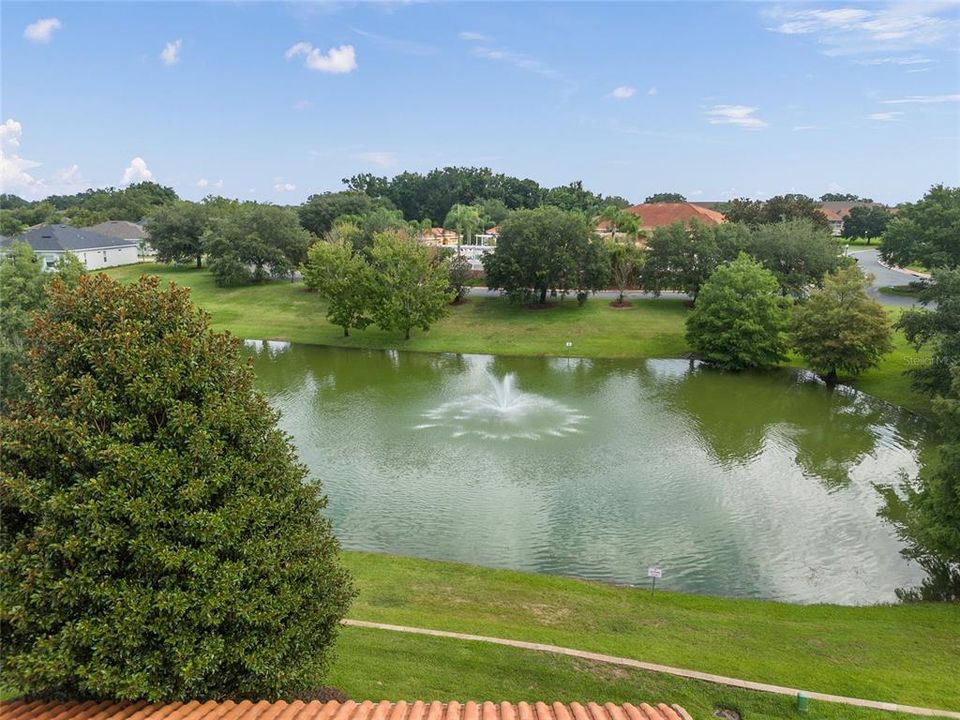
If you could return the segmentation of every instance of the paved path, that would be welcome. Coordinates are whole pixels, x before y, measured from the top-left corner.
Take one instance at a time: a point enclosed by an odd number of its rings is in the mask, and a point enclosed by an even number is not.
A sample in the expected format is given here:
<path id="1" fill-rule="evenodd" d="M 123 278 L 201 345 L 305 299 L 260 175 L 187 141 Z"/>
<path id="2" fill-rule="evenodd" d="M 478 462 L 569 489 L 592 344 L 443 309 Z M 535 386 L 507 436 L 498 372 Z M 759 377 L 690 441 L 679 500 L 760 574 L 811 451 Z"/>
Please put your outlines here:
<path id="1" fill-rule="evenodd" d="M 874 249 L 850 251 L 849 255 L 855 258 L 861 270 L 875 276 L 874 282 L 868 289 L 868 293 L 882 304 L 909 307 L 917 304 L 917 299 L 908 296 L 888 295 L 879 293 L 879 288 L 907 284 L 918 279 L 921 275 L 887 266 L 880 263 L 878 250 Z"/>
<path id="2" fill-rule="evenodd" d="M 342 623 L 347 626 L 477 642 L 481 642 L 535 651 L 544 652 L 639 669 L 743 689 L 793 696 L 798 695 L 799 689 L 750 681 L 640 661 L 634 659 L 600 654 L 551 645 L 454 632 L 345 619 Z M 941 710 L 854 698 L 823 693 L 803 691 L 809 699 L 922 716 L 960 719 L 960 712 Z"/>

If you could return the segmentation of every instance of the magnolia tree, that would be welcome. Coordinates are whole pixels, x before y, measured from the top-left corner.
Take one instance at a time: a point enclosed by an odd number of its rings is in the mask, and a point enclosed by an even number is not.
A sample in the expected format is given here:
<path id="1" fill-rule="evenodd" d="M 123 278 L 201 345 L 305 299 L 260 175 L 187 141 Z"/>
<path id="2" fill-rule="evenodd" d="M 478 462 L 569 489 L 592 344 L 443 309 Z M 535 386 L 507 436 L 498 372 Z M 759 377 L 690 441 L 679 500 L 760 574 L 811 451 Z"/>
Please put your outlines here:
<path id="1" fill-rule="evenodd" d="M 278 415 L 253 387 L 254 375 L 235 337 L 211 331 L 208 316 L 191 306 L 187 289 L 161 289 L 155 276 L 126 286 L 102 274 L 82 278 L 75 292 L 55 282 L 44 308 L 26 333 L 29 359 L 24 374 L 27 395 L 0 418 L 0 489 L 4 528 L 0 541 L 0 629 L 2 633 L 2 686 L 30 695 L 159 702 L 197 698 L 275 698 L 317 689 L 323 679 L 331 648 L 354 590 L 340 562 L 338 544 L 323 513 L 327 500 L 298 461 L 291 440 L 277 428 Z"/>

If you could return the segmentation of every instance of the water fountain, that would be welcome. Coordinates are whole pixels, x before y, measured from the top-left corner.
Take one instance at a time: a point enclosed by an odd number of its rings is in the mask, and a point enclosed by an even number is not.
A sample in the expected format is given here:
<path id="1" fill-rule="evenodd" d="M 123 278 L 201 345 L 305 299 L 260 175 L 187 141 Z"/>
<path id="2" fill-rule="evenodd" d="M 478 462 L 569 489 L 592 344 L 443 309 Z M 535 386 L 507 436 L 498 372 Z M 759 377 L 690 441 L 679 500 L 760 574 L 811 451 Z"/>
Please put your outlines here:
<path id="1" fill-rule="evenodd" d="M 580 425 L 586 416 L 563 404 L 540 395 L 521 391 L 517 388 L 515 373 L 509 373 L 498 379 L 492 375 L 487 375 L 489 386 L 486 391 L 470 393 L 424 413 L 425 423 L 418 425 L 416 429 L 447 428 L 453 437 L 473 436 L 499 440 L 522 439 L 535 440 L 548 436 L 559 437 L 580 432 Z"/>

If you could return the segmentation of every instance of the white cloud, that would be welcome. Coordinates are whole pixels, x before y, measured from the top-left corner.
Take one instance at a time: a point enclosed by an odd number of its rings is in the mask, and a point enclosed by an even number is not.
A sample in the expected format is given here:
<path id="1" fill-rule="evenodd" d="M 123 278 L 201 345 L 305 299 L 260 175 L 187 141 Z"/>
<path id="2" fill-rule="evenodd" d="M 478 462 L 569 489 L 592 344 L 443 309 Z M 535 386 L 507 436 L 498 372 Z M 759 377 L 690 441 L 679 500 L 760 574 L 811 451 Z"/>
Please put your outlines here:
<path id="1" fill-rule="evenodd" d="M 463 31 L 457 34 L 461 40 L 472 42 L 491 42 L 493 39 L 479 32 Z"/>
<path id="2" fill-rule="evenodd" d="M 204 189 L 209 188 L 213 188 L 218 189 L 223 187 L 223 182 L 222 178 L 217 180 L 216 182 L 212 182 L 205 178 L 201 177 L 196 184 L 198 188 Z"/>
<path id="3" fill-rule="evenodd" d="M 169 66 L 178 63 L 180 59 L 179 55 L 182 44 L 182 39 L 177 39 L 166 44 L 160 55 L 161 59 L 164 64 Z"/>
<path id="4" fill-rule="evenodd" d="M 129 166 L 125 169 L 119 185 L 124 186 L 134 184 L 145 181 L 152 180 L 153 174 L 148 168 L 144 159 L 140 157 L 134 157 L 131 161 Z"/>
<path id="5" fill-rule="evenodd" d="M 634 87 L 626 86 L 618 86 L 609 94 L 616 99 L 626 99 L 631 97 L 635 94 L 636 90 Z"/>
<path id="6" fill-rule="evenodd" d="M 881 102 L 884 104 L 933 104 L 953 102 L 960 102 L 960 94 L 945 94 L 943 95 L 933 95 L 909 96 L 904 98 L 884 100 Z"/>
<path id="7" fill-rule="evenodd" d="M 42 183 L 26 171 L 39 166 L 39 163 L 19 157 L 20 140 L 22 135 L 22 125 L 17 121 L 11 118 L 0 125 L 0 188 L 3 192 L 33 196 L 42 192 Z"/>
<path id="8" fill-rule="evenodd" d="M 383 167 L 393 166 L 397 163 L 398 158 L 395 152 L 380 151 L 360 152 L 356 157 L 360 160 Z"/>
<path id="9" fill-rule="evenodd" d="M 41 166 L 39 162 L 26 159 L 20 156 L 20 145 L 23 132 L 21 123 L 11 118 L 0 125 L 0 192 L 13 193 L 29 199 L 34 199 L 51 194 L 63 194 L 75 192 L 83 186 L 89 185 L 81 173 L 79 166 L 75 164 L 63 168 L 47 180 L 35 177 L 30 171 Z"/>
<path id="10" fill-rule="evenodd" d="M 655 86 L 649 88 L 646 94 L 649 96 L 654 96 L 658 94 L 658 90 Z"/>
<path id="11" fill-rule="evenodd" d="M 824 54 L 836 56 L 910 50 L 918 48 L 950 46 L 960 29 L 960 23 L 951 11 L 955 3 L 894 2 L 879 8 L 850 7 L 831 9 L 797 9 L 799 5 L 786 5 L 762 13 L 775 23 L 769 30 L 787 35 L 812 35 L 821 47 Z"/>
<path id="12" fill-rule="evenodd" d="M 897 111 L 893 111 L 889 112 L 881 112 L 871 113 L 865 116 L 866 119 L 874 121 L 889 122 L 899 120 L 897 119 L 905 113 Z"/>
<path id="13" fill-rule="evenodd" d="M 528 55 L 505 48 L 491 48 L 484 46 L 476 46 L 471 50 L 475 56 L 499 62 L 503 62 L 518 68 L 550 79 L 562 79 L 560 73 L 541 61 Z"/>
<path id="14" fill-rule="evenodd" d="M 759 129 L 767 126 L 766 122 L 754 116 L 758 108 L 742 105 L 716 105 L 706 112 L 709 124 L 730 124 L 749 129 Z"/>
<path id="15" fill-rule="evenodd" d="M 325 54 L 307 42 L 299 42 L 288 48 L 285 54 L 287 60 L 300 56 L 304 56 L 304 66 L 312 70 L 334 74 L 345 74 L 357 69 L 355 50 L 352 45 L 346 45 L 330 48 Z"/>
<path id="16" fill-rule="evenodd" d="M 296 186 L 293 184 L 287 182 L 283 182 L 282 179 L 275 179 L 275 182 L 273 186 L 273 189 L 278 192 L 291 192 L 296 190 Z"/>
<path id="17" fill-rule="evenodd" d="M 922 55 L 912 55 L 910 56 L 896 56 L 876 58 L 856 61 L 857 64 L 870 66 L 883 65 L 907 66 L 929 64 L 934 61 Z"/>
<path id="18" fill-rule="evenodd" d="M 36 21 L 26 27 L 23 34 L 25 38 L 33 42 L 48 43 L 51 39 L 54 31 L 61 28 L 62 24 L 60 20 L 56 18 L 45 18 Z"/>

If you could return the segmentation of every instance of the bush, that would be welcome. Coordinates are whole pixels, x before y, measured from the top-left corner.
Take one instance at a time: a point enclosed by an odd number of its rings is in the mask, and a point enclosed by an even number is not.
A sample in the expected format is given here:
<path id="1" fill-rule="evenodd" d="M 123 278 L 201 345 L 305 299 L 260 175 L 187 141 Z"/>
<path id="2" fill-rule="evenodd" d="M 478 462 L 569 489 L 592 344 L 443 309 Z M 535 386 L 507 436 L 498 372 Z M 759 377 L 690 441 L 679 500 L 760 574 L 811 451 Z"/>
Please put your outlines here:
<path id="1" fill-rule="evenodd" d="M 0 496 L 4 523 L 0 553 L 0 630 L 3 634 L 1 683 L 7 691 L 94 699 L 168 701 L 190 698 L 255 697 L 269 699 L 319 688 L 337 630 L 353 593 L 348 576 L 338 562 L 338 545 L 322 512 L 327 500 L 297 461 L 290 439 L 276 427 L 277 415 L 253 388 L 253 370 L 242 360 L 237 339 L 210 331 L 208 317 L 190 305 L 187 289 L 159 289 L 157 277 L 124 286 L 103 274 L 82 278 L 74 293 L 56 283 L 49 292 L 48 303 L 28 331 L 27 396 L 0 420 Z"/>

